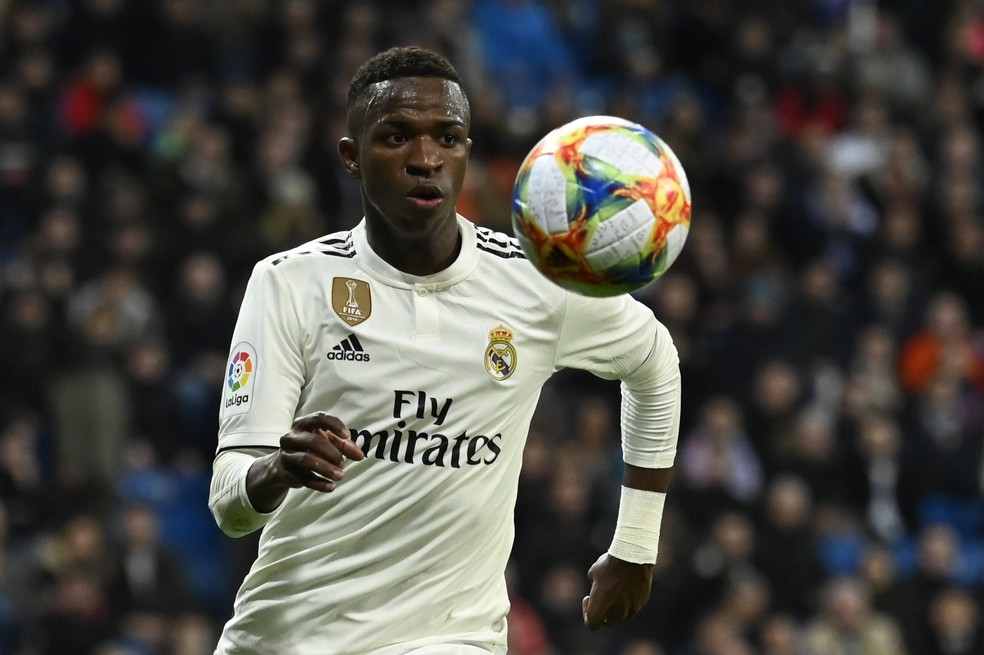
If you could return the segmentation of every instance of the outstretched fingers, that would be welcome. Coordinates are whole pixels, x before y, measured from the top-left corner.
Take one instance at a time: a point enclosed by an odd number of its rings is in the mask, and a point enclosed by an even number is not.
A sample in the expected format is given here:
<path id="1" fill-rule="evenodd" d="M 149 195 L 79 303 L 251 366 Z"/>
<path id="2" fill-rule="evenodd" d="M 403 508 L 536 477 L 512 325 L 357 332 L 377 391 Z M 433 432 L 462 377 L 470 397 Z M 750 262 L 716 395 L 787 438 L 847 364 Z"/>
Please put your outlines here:
<path id="1" fill-rule="evenodd" d="M 365 454 L 352 439 L 348 436 L 348 430 L 346 429 L 346 435 L 342 436 L 338 432 L 332 431 L 320 431 L 325 438 L 329 439 L 342 456 L 359 462 L 365 458 Z"/>
<path id="2" fill-rule="evenodd" d="M 292 430 L 300 432 L 314 432 L 318 430 L 323 430 L 335 433 L 347 439 L 351 436 L 348 429 L 342 421 L 336 417 L 326 412 L 320 411 L 297 418 L 292 425 Z"/>
<path id="3" fill-rule="evenodd" d="M 298 418 L 293 424 L 290 432 L 281 438 L 280 463 L 289 485 L 296 487 L 305 487 L 320 491 L 333 491 L 338 482 L 345 477 L 344 464 L 346 459 L 362 460 L 365 456 L 361 449 L 350 439 L 350 432 L 341 420 L 324 412 L 319 412 Z"/>

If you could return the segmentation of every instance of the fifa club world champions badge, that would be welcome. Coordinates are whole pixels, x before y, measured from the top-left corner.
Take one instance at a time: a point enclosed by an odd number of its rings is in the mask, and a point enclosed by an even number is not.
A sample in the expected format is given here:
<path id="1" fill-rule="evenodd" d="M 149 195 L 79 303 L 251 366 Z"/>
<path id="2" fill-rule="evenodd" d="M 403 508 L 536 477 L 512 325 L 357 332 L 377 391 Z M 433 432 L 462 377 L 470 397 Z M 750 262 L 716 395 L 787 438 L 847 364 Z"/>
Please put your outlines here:
<path id="1" fill-rule="evenodd" d="M 363 322 L 370 316 L 372 309 L 371 289 L 367 281 L 343 277 L 334 277 L 332 283 L 331 301 L 333 309 L 338 317 L 351 327 Z"/>

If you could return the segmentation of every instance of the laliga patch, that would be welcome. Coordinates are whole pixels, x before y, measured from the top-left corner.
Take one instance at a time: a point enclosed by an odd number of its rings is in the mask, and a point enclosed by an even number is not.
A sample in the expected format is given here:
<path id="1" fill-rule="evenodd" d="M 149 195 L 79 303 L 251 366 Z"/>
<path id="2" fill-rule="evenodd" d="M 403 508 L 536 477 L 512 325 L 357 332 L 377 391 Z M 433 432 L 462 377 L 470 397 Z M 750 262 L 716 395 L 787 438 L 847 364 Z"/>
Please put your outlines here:
<path id="1" fill-rule="evenodd" d="M 226 417 L 246 413 L 250 408 L 256 373 L 257 357 L 254 349 L 248 342 L 241 342 L 232 349 L 228 366 L 222 406 L 222 415 Z"/>
<path id="2" fill-rule="evenodd" d="M 371 289 L 368 282 L 357 279 L 341 277 L 334 277 L 332 283 L 331 300 L 333 309 L 338 316 L 350 326 L 356 325 L 366 320 L 370 316 L 372 309 Z"/>

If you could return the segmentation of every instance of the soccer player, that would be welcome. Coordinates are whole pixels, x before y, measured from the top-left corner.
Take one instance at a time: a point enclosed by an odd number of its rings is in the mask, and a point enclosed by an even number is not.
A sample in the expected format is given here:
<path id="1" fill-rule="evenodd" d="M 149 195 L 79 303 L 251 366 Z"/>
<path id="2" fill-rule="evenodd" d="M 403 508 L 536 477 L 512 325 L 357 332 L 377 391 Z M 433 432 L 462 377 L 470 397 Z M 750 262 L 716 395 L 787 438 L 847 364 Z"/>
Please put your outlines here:
<path id="1" fill-rule="evenodd" d="M 382 52 L 362 65 L 351 82 L 347 104 L 347 131 L 337 148 L 345 167 L 361 188 L 365 217 L 352 231 L 333 234 L 258 262 L 250 279 L 233 337 L 209 504 L 220 527 L 234 537 L 262 528 L 258 555 L 241 588 L 216 652 L 223 655 L 440 655 L 505 654 L 508 601 L 503 573 L 513 544 L 513 514 L 524 443 L 542 385 L 559 369 L 573 366 L 622 383 L 622 424 L 625 473 L 613 544 L 590 569 L 591 589 L 582 606 L 587 628 L 616 625 L 639 610 L 649 597 L 664 501 L 679 428 L 680 382 L 678 359 L 669 334 L 648 309 L 631 298 L 589 299 L 565 291 L 540 276 L 511 237 L 476 226 L 455 212 L 469 153 L 469 104 L 455 70 L 441 55 L 411 46 Z"/>

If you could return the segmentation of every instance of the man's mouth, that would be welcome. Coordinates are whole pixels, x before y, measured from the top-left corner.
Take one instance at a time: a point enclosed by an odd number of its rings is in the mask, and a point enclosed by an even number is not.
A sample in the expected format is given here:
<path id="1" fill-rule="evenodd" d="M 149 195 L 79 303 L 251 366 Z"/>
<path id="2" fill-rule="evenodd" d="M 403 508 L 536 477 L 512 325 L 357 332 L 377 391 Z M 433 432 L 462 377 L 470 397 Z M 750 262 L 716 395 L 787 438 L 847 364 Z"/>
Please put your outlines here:
<path id="1" fill-rule="evenodd" d="M 441 189 L 435 185 L 420 185 L 411 190 L 407 195 L 408 199 L 415 204 L 421 207 L 430 208 L 437 206 L 442 202 L 444 195 Z"/>

